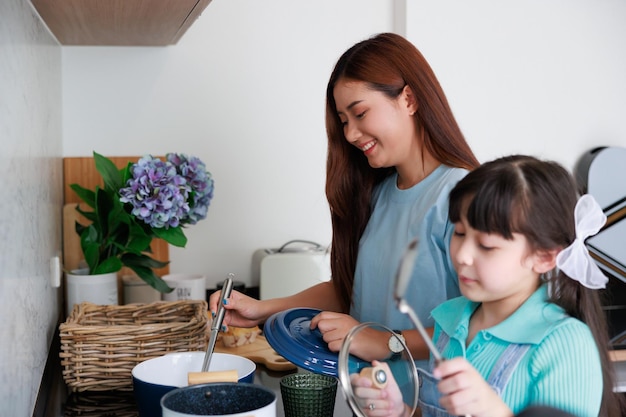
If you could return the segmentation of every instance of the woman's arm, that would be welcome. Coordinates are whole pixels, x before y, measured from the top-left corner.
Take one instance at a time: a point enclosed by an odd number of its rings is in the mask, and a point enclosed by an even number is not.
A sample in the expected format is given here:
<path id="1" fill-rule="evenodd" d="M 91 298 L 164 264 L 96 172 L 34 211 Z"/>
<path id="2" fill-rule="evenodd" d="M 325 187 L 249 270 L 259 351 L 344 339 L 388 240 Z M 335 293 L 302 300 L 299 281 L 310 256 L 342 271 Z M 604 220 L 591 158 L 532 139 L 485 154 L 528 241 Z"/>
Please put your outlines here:
<path id="1" fill-rule="evenodd" d="M 322 310 L 338 311 L 340 307 L 332 282 L 323 282 L 291 296 L 287 297 L 264 300 L 257 300 L 234 290 L 224 306 L 225 310 L 224 325 L 230 325 L 240 327 L 252 327 L 264 322 L 273 314 L 290 308 L 301 307 L 316 308 Z M 216 291 L 209 298 L 209 310 L 214 314 L 217 310 L 217 305 L 220 300 L 221 291 Z"/>

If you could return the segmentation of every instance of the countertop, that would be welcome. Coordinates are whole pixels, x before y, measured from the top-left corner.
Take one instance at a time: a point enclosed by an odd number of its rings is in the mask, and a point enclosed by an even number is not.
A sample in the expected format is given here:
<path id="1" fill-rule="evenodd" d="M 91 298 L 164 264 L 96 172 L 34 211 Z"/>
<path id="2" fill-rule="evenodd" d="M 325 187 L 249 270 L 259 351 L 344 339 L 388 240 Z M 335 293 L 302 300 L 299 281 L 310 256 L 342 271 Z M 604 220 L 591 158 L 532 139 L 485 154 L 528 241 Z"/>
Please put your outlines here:
<path id="1" fill-rule="evenodd" d="M 68 393 L 64 382 L 61 376 L 60 362 L 58 360 L 58 352 L 54 352 L 48 360 L 42 383 L 43 390 L 39 394 L 33 417 L 72 417 L 77 416 L 86 417 L 90 416 L 97 417 L 105 416 L 112 417 L 138 417 L 137 411 L 132 391 L 102 392 Z M 269 370 L 265 366 L 257 364 L 254 383 L 269 387 L 277 396 L 277 417 L 284 417 L 284 413 L 279 383 L 282 377 L 296 371 L 287 371 L 281 372 Z M 612 350 L 611 354 L 616 372 L 616 392 L 626 393 L 626 349 L 622 350 Z M 334 416 L 339 417 L 352 417 L 353 415 L 346 401 L 340 384 L 338 384 Z M 57 335 L 53 346 L 58 346 L 58 333 Z"/>
<path id="2" fill-rule="evenodd" d="M 104 416 L 111 417 L 138 417 L 138 415 L 132 391 L 121 391 L 119 392 L 94 392 L 72 393 L 68 395 L 57 417 L 85 417 L 89 416 L 98 417 Z M 277 394 L 276 417 L 284 417 L 284 413 L 279 383 L 282 377 L 296 371 L 280 372 L 272 371 L 261 365 L 257 365 L 254 382 L 269 388 Z M 340 385 L 338 385 L 334 416 L 341 417 L 352 417 L 353 414 L 346 401 Z"/>
<path id="3" fill-rule="evenodd" d="M 123 391 L 119 392 L 91 392 L 66 394 L 59 409 L 46 415 L 52 417 L 100 417 L 105 415 L 109 417 L 138 417 L 137 411 L 132 391 Z M 284 417 L 284 413 L 280 391 L 280 378 L 295 371 L 280 372 L 269 370 L 264 365 L 257 365 L 254 382 L 269 388 L 277 394 L 276 417 Z M 339 417 L 352 417 L 353 414 L 348 405 L 340 385 L 338 384 L 334 416 Z M 616 392 L 626 392 L 626 361 L 614 361 L 617 377 Z"/>

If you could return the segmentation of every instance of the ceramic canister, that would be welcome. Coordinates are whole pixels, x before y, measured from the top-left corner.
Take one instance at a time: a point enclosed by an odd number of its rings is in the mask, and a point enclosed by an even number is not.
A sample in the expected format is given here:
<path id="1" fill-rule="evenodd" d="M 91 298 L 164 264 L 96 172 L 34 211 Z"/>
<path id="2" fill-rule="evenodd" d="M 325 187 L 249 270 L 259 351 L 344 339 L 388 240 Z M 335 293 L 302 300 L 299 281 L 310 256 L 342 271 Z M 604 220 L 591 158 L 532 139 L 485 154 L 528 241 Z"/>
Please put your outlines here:
<path id="1" fill-rule="evenodd" d="M 169 293 L 162 293 L 162 300 L 167 301 L 194 300 L 206 300 L 206 276 L 199 274 L 190 274 L 183 273 L 179 274 L 168 274 L 163 276 L 162 279 L 174 290 Z"/>
<path id="2" fill-rule="evenodd" d="M 163 417 L 202 417 L 217 416 L 240 417 L 276 417 L 276 407 L 277 397 L 273 391 L 260 385 L 247 383 L 211 383 L 207 384 L 195 385 L 176 389 L 163 396 L 161 400 L 162 413 Z"/>

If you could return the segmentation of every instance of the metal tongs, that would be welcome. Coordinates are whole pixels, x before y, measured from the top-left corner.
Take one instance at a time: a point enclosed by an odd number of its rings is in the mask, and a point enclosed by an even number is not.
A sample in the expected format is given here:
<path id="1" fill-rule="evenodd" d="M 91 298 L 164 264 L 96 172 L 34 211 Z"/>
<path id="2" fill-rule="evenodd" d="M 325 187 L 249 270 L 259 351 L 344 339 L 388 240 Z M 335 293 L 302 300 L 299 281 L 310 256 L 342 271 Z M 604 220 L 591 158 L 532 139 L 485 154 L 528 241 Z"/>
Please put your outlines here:
<path id="1" fill-rule="evenodd" d="M 414 267 L 416 256 L 417 258 L 419 240 L 416 238 L 409 243 L 401 260 L 396 279 L 394 291 L 394 297 L 396 300 L 399 311 L 405 314 L 407 314 L 426 344 L 436 363 L 440 363 L 443 359 L 442 355 L 433 343 L 430 336 L 426 331 L 421 321 L 413 309 L 404 298 Z M 471 417 L 469 414 L 464 417 Z"/>
<path id="2" fill-rule="evenodd" d="M 229 273 L 222 287 L 221 294 L 221 299 L 218 305 L 217 313 L 212 322 L 209 342 L 203 363 L 202 372 L 208 372 L 209 366 L 215 346 L 218 334 L 222 326 L 225 313 L 224 305 L 224 301 L 229 298 L 232 290 L 234 273 Z"/>

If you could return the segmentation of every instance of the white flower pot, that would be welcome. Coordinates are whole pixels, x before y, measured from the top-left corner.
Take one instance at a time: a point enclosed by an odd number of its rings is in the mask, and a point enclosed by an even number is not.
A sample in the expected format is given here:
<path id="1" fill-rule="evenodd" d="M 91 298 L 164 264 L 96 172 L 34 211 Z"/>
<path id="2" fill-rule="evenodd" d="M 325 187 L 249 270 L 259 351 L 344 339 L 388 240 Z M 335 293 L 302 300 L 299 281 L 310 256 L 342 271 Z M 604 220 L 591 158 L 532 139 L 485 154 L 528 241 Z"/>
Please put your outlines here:
<path id="1" fill-rule="evenodd" d="M 118 286 L 117 273 L 115 272 L 105 274 L 93 275 L 88 275 L 88 269 L 77 269 L 70 272 L 66 273 L 66 313 L 68 317 L 71 313 L 74 305 L 83 302 L 89 302 L 100 305 L 105 305 L 109 304 L 114 305 L 118 305 Z"/>

